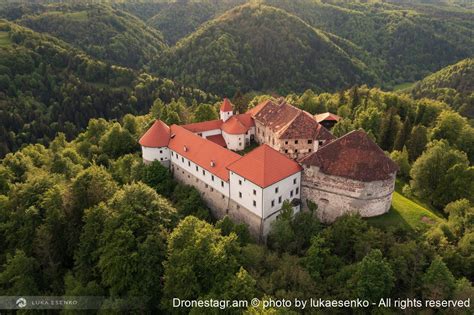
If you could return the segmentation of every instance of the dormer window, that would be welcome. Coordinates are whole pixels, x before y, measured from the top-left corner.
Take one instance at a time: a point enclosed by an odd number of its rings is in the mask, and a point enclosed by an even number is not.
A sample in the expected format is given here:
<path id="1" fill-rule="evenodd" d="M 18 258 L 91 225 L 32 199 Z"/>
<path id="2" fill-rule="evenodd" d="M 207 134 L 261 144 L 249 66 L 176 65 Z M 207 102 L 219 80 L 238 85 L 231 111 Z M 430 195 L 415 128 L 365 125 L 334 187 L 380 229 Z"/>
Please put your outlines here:
<path id="1" fill-rule="evenodd" d="M 186 153 L 188 150 L 188 149 L 186 145 L 184 145 L 183 149 Z"/>
<path id="2" fill-rule="evenodd" d="M 215 163 L 212 159 L 210 162 L 210 165 L 211 167 L 215 167 Z"/>

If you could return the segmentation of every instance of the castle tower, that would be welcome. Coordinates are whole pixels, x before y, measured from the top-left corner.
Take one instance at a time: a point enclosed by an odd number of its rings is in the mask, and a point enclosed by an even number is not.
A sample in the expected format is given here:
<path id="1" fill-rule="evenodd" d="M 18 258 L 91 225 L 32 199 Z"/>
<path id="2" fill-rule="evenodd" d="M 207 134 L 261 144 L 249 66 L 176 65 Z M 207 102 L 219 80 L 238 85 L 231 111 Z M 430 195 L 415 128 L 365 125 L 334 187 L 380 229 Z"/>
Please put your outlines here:
<path id="1" fill-rule="evenodd" d="M 220 119 L 224 122 L 228 120 L 232 115 L 233 117 L 233 106 L 229 99 L 225 98 L 221 105 L 220 110 Z"/>

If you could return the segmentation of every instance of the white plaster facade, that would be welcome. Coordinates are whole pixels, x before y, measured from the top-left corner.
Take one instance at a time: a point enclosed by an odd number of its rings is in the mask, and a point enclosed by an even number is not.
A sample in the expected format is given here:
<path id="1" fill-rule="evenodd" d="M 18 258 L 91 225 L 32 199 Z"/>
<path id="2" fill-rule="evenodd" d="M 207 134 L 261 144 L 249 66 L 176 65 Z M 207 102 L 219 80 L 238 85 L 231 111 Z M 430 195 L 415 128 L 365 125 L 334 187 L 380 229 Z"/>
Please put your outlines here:
<path id="1" fill-rule="evenodd" d="M 233 111 L 222 111 L 221 109 L 220 114 L 220 119 L 224 121 L 224 122 L 228 120 L 232 115 L 233 117 Z"/>
<path id="2" fill-rule="evenodd" d="M 222 135 L 226 143 L 227 148 L 234 151 L 239 151 L 244 149 L 246 144 L 246 135 L 244 134 L 229 134 L 224 131 L 222 131 Z"/>
<path id="3" fill-rule="evenodd" d="M 154 148 L 150 147 L 146 147 L 142 146 L 142 156 L 143 160 L 147 162 L 151 162 L 157 160 L 161 162 L 165 162 L 170 160 L 170 149 L 167 147 Z"/>

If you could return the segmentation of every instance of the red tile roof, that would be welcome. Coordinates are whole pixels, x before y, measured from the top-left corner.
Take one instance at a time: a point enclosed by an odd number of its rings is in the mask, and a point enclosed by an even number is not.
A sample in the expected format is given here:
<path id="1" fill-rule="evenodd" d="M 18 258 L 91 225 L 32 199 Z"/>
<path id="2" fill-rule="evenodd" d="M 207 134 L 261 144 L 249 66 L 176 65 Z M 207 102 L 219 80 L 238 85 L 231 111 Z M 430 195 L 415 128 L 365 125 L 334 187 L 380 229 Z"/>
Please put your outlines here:
<path id="1" fill-rule="evenodd" d="M 211 173 L 225 181 L 229 181 L 229 171 L 227 170 L 227 166 L 241 158 L 238 154 L 226 149 L 219 145 L 211 141 L 205 139 L 178 125 L 171 125 L 171 138 L 169 142 L 169 148 L 184 157 L 190 160 Z"/>
<path id="2" fill-rule="evenodd" d="M 217 135 L 207 136 L 206 139 L 215 143 L 223 147 L 227 147 L 227 145 L 221 133 Z"/>
<path id="3" fill-rule="evenodd" d="M 140 145 L 146 147 L 167 147 L 170 139 L 170 128 L 165 123 L 160 120 L 156 120 L 153 124 L 145 133 L 139 140 Z"/>
<path id="4" fill-rule="evenodd" d="M 235 115 L 231 117 L 225 122 L 222 125 L 221 129 L 228 134 L 245 134 L 251 127 L 255 126 L 254 122 L 250 115 L 248 114 L 238 114 L 240 115 Z"/>
<path id="5" fill-rule="evenodd" d="M 224 99 L 221 105 L 220 110 L 221 111 L 226 112 L 233 111 L 233 106 L 229 99 L 225 98 Z"/>
<path id="6" fill-rule="evenodd" d="M 300 113 L 285 127 L 281 129 L 278 133 L 278 138 L 283 139 L 303 139 L 326 140 L 332 140 L 336 138 L 324 127 L 315 120 L 313 116 L 308 113 L 304 111 L 300 111 Z"/>
<path id="7" fill-rule="evenodd" d="M 265 144 L 253 150 L 228 166 L 229 170 L 243 177 L 257 185 L 263 188 L 267 187 L 288 177 L 302 170 L 301 166 L 297 163 L 269 146 Z"/>
<path id="8" fill-rule="evenodd" d="M 201 122 L 188 124 L 186 125 L 182 125 L 182 127 L 194 133 L 207 131 L 212 130 L 221 129 L 222 124 L 223 124 L 222 120 L 218 119 L 219 120 L 214 120 Z"/>
<path id="9" fill-rule="evenodd" d="M 330 175 L 338 176 L 360 181 L 366 182 L 389 179 L 398 169 L 397 164 L 387 157 L 383 151 L 369 138 L 365 132 L 358 130 L 349 133 L 338 139 L 333 141 L 322 147 L 317 151 L 301 159 L 300 162 L 305 165 L 311 165 L 319 167 L 321 172 Z"/>
<path id="10" fill-rule="evenodd" d="M 326 121 L 336 121 L 336 122 L 340 120 L 341 118 L 341 117 L 329 112 L 325 112 L 327 113 L 323 113 L 314 115 L 315 118 L 317 122 Z"/>
<path id="11" fill-rule="evenodd" d="M 260 103 L 254 107 L 248 110 L 246 113 L 251 115 L 253 117 L 262 109 L 268 104 L 273 102 L 271 100 L 267 100 Z"/>

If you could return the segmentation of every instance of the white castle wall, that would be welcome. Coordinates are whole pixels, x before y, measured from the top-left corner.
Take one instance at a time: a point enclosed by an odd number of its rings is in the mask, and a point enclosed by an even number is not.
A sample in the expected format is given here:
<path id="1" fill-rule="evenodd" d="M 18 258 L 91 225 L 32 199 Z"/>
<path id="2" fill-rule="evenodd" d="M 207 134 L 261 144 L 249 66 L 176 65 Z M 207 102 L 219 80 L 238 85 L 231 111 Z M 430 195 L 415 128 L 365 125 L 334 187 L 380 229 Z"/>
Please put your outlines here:
<path id="1" fill-rule="evenodd" d="M 244 149 L 245 147 L 245 134 L 241 134 L 237 135 L 229 134 L 222 130 L 222 134 L 225 141 L 228 149 L 235 151 L 239 151 Z"/>
<path id="2" fill-rule="evenodd" d="M 303 172 L 302 185 L 302 192 L 303 206 L 307 208 L 307 199 L 315 202 L 318 206 L 317 214 L 321 221 L 329 223 L 334 221 L 338 217 L 346 213 L 359 213 L 363 217 L 368 217 L 380 215 L 389 211 L 391 204 L 392 195 L 394 188 L 396 174 L 395 172 L 389 180 L 366 182 L 358 181 L 336 176 L 327 175 L 321 172 L 317 166 L 305 167 Z"/>
<path id="3" fill-rule="evenodd" d="M 165 147 L 157 148 L 146 147 L 142 146 L 142 157 L 145 163 L 148 162 L 148 163 L 157 160 L 161 162 L 163 163 L 161 164 L 169 165 L 170 156 L 170 152 L 169 148 Z"/>

